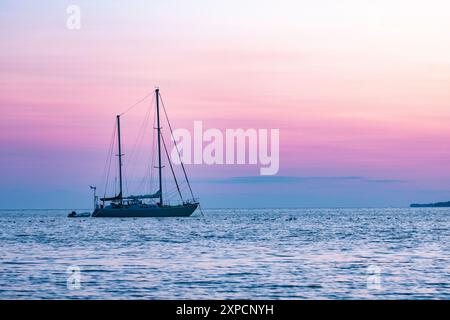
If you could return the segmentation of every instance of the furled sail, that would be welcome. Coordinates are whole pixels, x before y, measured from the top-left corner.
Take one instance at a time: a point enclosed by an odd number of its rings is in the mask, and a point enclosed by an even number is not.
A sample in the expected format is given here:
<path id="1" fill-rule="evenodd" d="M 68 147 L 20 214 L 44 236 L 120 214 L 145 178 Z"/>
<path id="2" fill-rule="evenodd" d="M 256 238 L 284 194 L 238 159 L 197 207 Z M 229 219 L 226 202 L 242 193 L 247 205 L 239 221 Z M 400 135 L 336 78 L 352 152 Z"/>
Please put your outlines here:
<path id="1" fill-rule="evenodd" d="M 122 195 L 121 197 L 121 193 L 119 193 L 119 194 L 113 197 L 105 198 L 100 198 L 101 201 L 115 201 L 121 199 Z"/>
<path id="2" fill-rule="evenodd" d="M 124 198 L 126 199 L 150 199 L 159 198 L 161 194 L 161 190 L 160 190 L 153 194 L 141 195 L 131 195 L 127 197 Z"/>

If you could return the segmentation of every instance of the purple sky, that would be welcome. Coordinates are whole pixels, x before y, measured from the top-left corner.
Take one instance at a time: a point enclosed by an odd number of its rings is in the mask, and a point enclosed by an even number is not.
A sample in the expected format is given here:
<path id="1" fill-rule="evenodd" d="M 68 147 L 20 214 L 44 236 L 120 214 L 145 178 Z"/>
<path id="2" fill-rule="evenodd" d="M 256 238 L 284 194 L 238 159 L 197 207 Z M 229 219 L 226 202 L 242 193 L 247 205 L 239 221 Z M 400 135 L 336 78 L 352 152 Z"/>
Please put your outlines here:
<path id="1" fill-rule="evenodd" d="M 191 129 L 195 120 L 202 120 L 205 128 L 280 129 L 280 170 L 277 176 L 259 177 L 259 165 L 187 165 L 193 188 L 205 207 L 404 206 L 412 202 L 450 200 L 450 35 L 449 4 L 445 1 L 356 1 L 238 1 L 74 1 L 81 9 L 81 30 L 67 30 L 67 3 L 52 1 L 7 1 L 0 2 L 0 106 L 2 113 L 0 119 L 0 208 L 62 208 L 89 207 L 91 203 L 89 185 L 96 184 L 101 190 L 102 176 L 115 116 L 159 85 L 174 127 Z M 124 119 L 124 149 L 128 157 L 146 109 L 140 107 Z M 136 162 L 141 167 L 148 163 L 144 153 Z"/>

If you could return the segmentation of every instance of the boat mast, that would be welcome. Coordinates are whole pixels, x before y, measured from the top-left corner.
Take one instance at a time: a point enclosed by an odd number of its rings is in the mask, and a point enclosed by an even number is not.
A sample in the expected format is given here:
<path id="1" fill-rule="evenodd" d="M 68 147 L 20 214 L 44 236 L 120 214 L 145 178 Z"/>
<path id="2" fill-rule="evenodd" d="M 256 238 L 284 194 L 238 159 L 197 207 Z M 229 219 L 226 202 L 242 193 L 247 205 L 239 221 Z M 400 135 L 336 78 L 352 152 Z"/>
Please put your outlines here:
<path id="1" fill-rule="evenodd" d="M 117 115 L 117 119 L 118 139 L 118 149 L 119 169 L 119 189 L 120 191 L 119 196 L 120 204 L 124 203 L 123 202 L 122 183 L 122 155 L 121 144 L 120 125 L 120 115 Z"/>
<path id="2" fill-rule="evenodd" d="M 159 182 L 160 202 L 160 206 L 164 205 L 163 204 L 162 185 L 162 173 L 161 152 L 161 129 L 160 125 L 159 104 L 159 88 L 155 88 L 156 100 L 156 104 L 157 120 L 158 140 L 158 160 L 159 178 Z"/>

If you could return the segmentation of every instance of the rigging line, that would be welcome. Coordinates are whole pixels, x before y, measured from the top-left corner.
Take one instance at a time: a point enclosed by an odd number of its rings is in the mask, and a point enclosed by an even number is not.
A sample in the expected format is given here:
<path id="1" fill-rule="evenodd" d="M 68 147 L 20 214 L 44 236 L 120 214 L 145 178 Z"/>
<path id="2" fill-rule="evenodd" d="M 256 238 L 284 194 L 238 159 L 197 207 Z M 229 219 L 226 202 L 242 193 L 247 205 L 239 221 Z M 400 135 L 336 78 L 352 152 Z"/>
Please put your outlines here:
<path id="1" fill-rule="evenodd" d="M 147 192 L 145 187 L 145 183 L 149 177 L 149 172 L 147 172 L 147 169 L 145 174 L 139 183 L 137 190 L 142 190 L 144 191 L 144 195 L 146 193 L 151 193 L 151 189 Z M 139 191 L 135 192 L 137 193 Z"/>
<path id="2" fill-rule="evenodd" d="M 153 92 L 150 92 L 138 101 L 132 105 L 125 111 L 120 114 L 120 116 L 121 116 L 127 113 L 131 110 L 136 106 L 142 102 L 146 99 L 151 95 L 153 95 Z"/>
<path id="3" fill-rule="evenodd" d="M 182 201 L 184 201 L 179 187 L 178 182 L 176 178 L 175 173 L 173 169 L 173 166 L 169 156 L 163 135 L 161 135 L 163 143 L 163 144 L 167 158 L 168 162 L 170 166 L 170 168 L 172 172 L 175 182 L 178 192 Z"/>
<path id="4" fill-rule="evenodd" d="M 150 115 L 151 107 L 150 107 L 147 111 L 141 124 L 138 131 L 138 134 L 131 150 L 130 160 L 126 165 L 127 168 L 130 164 L 130 162 L 134 161 L 136 155 L 136 151 L 137 147 L 141 144 L 146 128 L 148 124 L 147 123 L 148 120 Z"/>
<path id="5" fill-rule="evenodd" d="M 167 192 L 171 195 L 169 196 L 173 196 L 178 194 L 177 188 L 175 187 L 171 187 Z M 182 193 L 183 190 L 184 189 L 180 189 Z M 167 199 L 167 196 L 166 197 Z"/>
<path id="6" fill-rule="evenodd" d="M 153 156 L 152 158 L 152 160 L 151 164 L 150 161 L 147 167 L 146 165 L 144 169 L 144 174 L 142 178 L 138 187 L 138 190 L 148 190 L 148 194 L 152 192 L 152 186 L 151 181 L 152 183 L 152 178 L 153 170 L 151 169 L 153 166 L 154 153 L 152 151 L 151 155 Z M 153 149 L 154 141 L 154 137 L 153 135 L 152 147 Z M 145 181 L 150 181 L 149 185 L 146 185 Z"/>
<path id="7" fill-rule="evenodd" d="M 194 195 L 185 169 L 183 162 L 181 158 L 177 143 L 176 142 L 173 135 L 173 131 L 170 123 L 166 109 L 162 98 L 160 94 L 161 105 L 162 104 L 166 119 L 169 127 L 173 142 L 177 152 L 180 162 L 184 175 L 190 191 L 192 198 L 193 199 L 194 199 Z"/>
<path id="8" fill-rule="evenodd" d="M 166 200 L 171 200 L 171 201 L 175 199 L 175 196 L 178 200 L 179 199 L 178 195 L 175 189 L 175 193 L 171 192 L 166 192 L 165 197 Z"/>
<path id="9" fill-rule="evenodd" d="M 131 178 L 131 182 L 135 180 L 136 171 L 136 167 L 135 163 L 139 161 L 141 153 L 141 147 L 145 134 L 147 130 L 148 124 L 150 118 L 151 108 L 152 110 L 151 105 L 150 108 L 148 108 L 143 120 L 138 131 L 138 134 L 133 146 L 130 158 L 125 167 L 126 167 L 127 171 L 131 166 L 129 177 Z"/>
<path id="10" fill-rule="evenodd" d="M 104 199 L 106 196 L 109 181 L 109 177 L 111 169 L 112 157 L 112 156 L 114 149 L 114 139 L 116 135 L 117 124 L 114 125 L 113 133 L 111 139 L 110 145 L 108 153 L 109 153 L 106 164 L 105 169 L 106 171 L 106 165 L 108 168 L 106 172 L 106 179 L 104 191 Z"/>
<path id="11" fill-rule="evenodd" d="M 105 161 L 105 165 L 103 169 L 100 181 L 100 184 L 103 186 L 106 179 L 107 172 L 109 160 L 110 158 L 110 149 L 111 149 L 114 137 L 114 130 L 112 135 L 109 145 L 108 143 L 107 156 Z"/>
<path id="12" fill-rule="evenodd" d="M 139 182 L 135 191 L 137 192 L 135 193 L 139 193 L 139 190 L 144 190 L 144 195 L 145 193 L 147 188 L 144 186 L 146 186 L 145 182 L 149 180 L 149 176 L 152 174 L 152 170 L 146 166 L 145 165 L 144 172 L 144 173 L 141 180 Z M 143 139 L 145 131 L 146 131 L 147 125 L 146 125 L 144 129 L 144 132 L 141 137 L 141 140 Z M 151 107 L 148 112 L 147 120 L 147 122 L 150 117 L 149 112 L 150 114 Z M 149 189 L 148 188 L 148 193 L 151 193 L 152 187 L 151 189 L 151 185 Z M 134 172 L 132 176 L 134 177 Z M 141 144 L 142 141 L 139 143 Z M 137 153 L 140 154 L 140 152 Z M 151 177 L 150 180 L 151 182 Z"/>
<path id="13" fill-rule="evenodd" d="M 155 149 L 155 135 L 153 130 L 152 139 L 151 157 L 152 161 L 149 164 L 148 168 L 146 168 L 144 177 L 142 179 L 138 189 L 146 190 L 145 189 L 145 182 L 149 180 L 148 186 L 147 184 L 148 189 L 148 193 L 151 193 L 153 189 L 153 169 L 155 158 L 155 152 L 152 151 Z M 153 126 L 154 128 L 156 125 L 156 120 L 155 116 L 153 116 Z M 153 115 L 155 115 L 156 111 L 156 108 L 152 109 L 152 106 L 149 110 L 149 111 L 153 110 Z M 152 102 L 153 104 L 153 100 L 152 98 Z"/>
<path id="14" fill-rule="evenodd" d="M 125 194 L 130 194 L 129 192 L 128 181 L 126 171 L 124 167 L 122 170 L 122 175 L 123 175 L 122 179 L 125 185 L 124 189 L 125 189 L 124 195 Z"/>
<path id="15" fill-rule="evenodd" d="M 153 102 L 155 102 L 155 99 L 152 99 L 152 104 L 153 112 L 152 117 L 153 121 L 152 122 L 152 126 L 153 130 L 151 130 L 152 139 L 151 150 L 150 148 L 151 154 L 151 163 L 149 163 L 148 171 L 150 174 L 150 178 L 147 185 L 150 191 L 148 191 L 152 194 L 153 190 L 157 189 L 157 182 L 155 178 L 154 179 L 155 174 L 154 172 L 156 160 L 156 129 L 155 131 L 156 125 L 156 106 L 153 105 Z"/>
<path id="16" fill-rule="evenodd" d="M 202 218 L 205 219 L 205 217 L 201 206 L 199 202 L 199 207 Z"/>
<path id="17" fill-rule="evenodd" d="M 152 159 L 151 164 L 149 168 L 150 174 L 150 180 L 149 182 L 150 192 L 152 191 L 154 187 L 153 184 L 153 175 L 155 162 L 156 152 L 155 153 L 156 147 L 156 137 L 155 130 L 153 130 L 152 137 L 152 150 L 151 148 L 152 154 Z M 154 108 L 153 111 L 153 128 L 157 127 L 156 126 L 156 108 Z"/>

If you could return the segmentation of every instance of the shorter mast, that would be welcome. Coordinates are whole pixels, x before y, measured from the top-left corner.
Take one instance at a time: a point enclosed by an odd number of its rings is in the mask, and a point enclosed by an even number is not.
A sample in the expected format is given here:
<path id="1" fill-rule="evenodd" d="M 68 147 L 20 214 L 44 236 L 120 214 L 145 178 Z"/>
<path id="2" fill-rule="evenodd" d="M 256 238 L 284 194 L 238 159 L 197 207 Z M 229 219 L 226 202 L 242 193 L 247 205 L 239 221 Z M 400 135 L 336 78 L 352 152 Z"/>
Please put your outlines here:
<path id="1" fill-rule="evenodd" d="M 117 115 L 117 119 L 118 139 L 118 149 L 119 169 L 119 191 L 120 189 L 119 198 L 120 204 L 123 204 L 123 200 L 122 175 L 122 155 L 121 144 L 120 125 L 120 115 Z"/>

